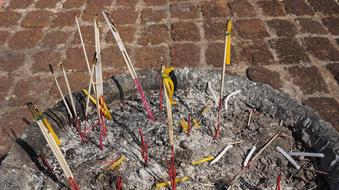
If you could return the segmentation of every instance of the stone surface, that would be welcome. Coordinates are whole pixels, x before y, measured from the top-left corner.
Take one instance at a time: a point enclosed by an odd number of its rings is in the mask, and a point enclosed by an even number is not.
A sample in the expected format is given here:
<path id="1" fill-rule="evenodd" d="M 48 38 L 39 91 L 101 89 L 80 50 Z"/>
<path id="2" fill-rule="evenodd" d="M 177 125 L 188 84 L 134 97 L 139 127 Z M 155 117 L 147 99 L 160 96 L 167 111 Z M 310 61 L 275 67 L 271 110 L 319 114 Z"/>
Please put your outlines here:
<path id="1" fill-rule="evenodd" d="M 297 23 L 299 23 L 301 30 L 301 32 L 305 33 L 320 34 L 326 34 L 327 32 L 325 28 L 324 27 L 321 22 L 308 18 L 299 18 L 298 20 L 297 18 Z"/>
<path id="2" fill-rule="evenodd" d="M 339 35 L 339 18 L 337 17 L 330 17 L 326 18 L 322 19 L 322 20 L 324 24 L 328 29 L 331 34 L 335 35 Z"/>
<path id="3" fill-rule="evenodd" d="M 166 5 L 167 4 L 167 0 L 144 0 L 144 2 L 146 5 L 153 6 L 157 6 Z"/>
<path id="4" fill-rule="evenodd" d="M 261 39 L 269 36 L 262 21 L 258 19 L 244 19 L 242 20 L 238 20 L 235 24 L 236 31 L 238 32 L 239 36 L 245 39 Z"/>
<path id="5" fill-rule="evenodd" d="M 339 86 L 339 63 L 333 63 L 328 65 L 327 64 L 327 69 L 332 73 L 338 84 Z"/>
<path id="6" fill-rule="evenodd" d="M 64 46 L 69 36 L 64 32 L 60 31 L 56 31 L 54 32 L 50 32 L 45 35 L 42 41 L 42 47 L 46 48 L 47 49 L 54 49 L 59 47 L 60 46 Z"/>
<path id="7" fill-rule="evenodd" d="M 213 21 L 207 20 L 203 25 L 205 33 L 206 39 L 209 41 L 221 40 L 225 39 L 225 35 L 226 27 L 225 22 L 221 21 Z"/>
<path id="8" fill-rule="evenodd" d="M 87 1 L 85 0 L 66 0 L 63 4 L 63 8 L 69 9 L 74 8 L 78 8 L 82 6 Z"/>
<path id="9" fill-rule="evenodd" d="M 322 75 L 321 74 L 318 69 L 314 66 L 310 67 L 306 67 L 294 66 L 289 68 L 288 69 L 289 73 L 291 76 L 294 84 L 298 85 L 305 95 L 310 95 L 317 92 L 328 92 L 327 86 L 324 80 L 320 76 Z"/>
<path id="10" fill-rule="evenodd" d="M 38 8 L 42 8 L 40 9 L 45 8 L 55 8 L 57 3 L 60 1 L 58 0 L 39 0 L 35 3 L 35 7 Z"/>
<path id="11" fill-rule="evenodd" d="M 210 0 L 206 1 L 201 1 L 200 6 L 199 6 L 202 13 L 203 17 L 208 19 L 215 18 L 225 18 L 228 13 L 230 12 L 226 7 L 226 3 L 222 0 Z"/>
<path id="12" fill-rule="evenodd" d="M 125 43 L 132 43 L 134 41 L 136 28 L 133 26 L 121 26 L 119 25 L 116 27 L 119 32 L 121 38 L 124 44 Z M 112 32 L 109 30 L 106 35 L 105 39 L 108 44 L 114 44 L 116 43 L 114 38 L 113 37 Z"/>
<path id="13" fill-rule="evenodd" d="M 0 31 L 0 45 L 4 45 L 8 39 L 11 33 L 6 31 Z"/>
<path id="14" fill-rule="evenodd" d="M 17 49 L 32 48 L 36 46 L 36 45 L 41 39 L 43 35 L 42 31 L 34 29 L 35 30 L 24 30 L 16 32 L 12 37 L 9 42 L 9 47 L 11 47 L 13 49 Z"/>
<path id="15" fill-rule="evenodd" d="M 200 40 L 200 32 L 198 27 L 195 23 L 191 22 L 182 22 L 178 23 L 172 24 L 171 36 L 172 36 L 173 41 L 196 41 Z"/>
<path id="16" fill-rule="evenodd" d="M 122 8 L 117 8 L 111 12 L 112 17 L 115 23 L 116 24 L 120 25 L 129 24 L 135 24 L 137 17 L 137 13 L 135 9 L 131 7 L 120 7 Z M 129 16 L 126 16 L 127 15 Z"/>
<path id="17" fill-rule="evenodd" d="M 326 61 L 328 60 L 333 61 L 339 61 L 339 52 L 330 42 L 328 38 L 322 37 L 306 37 L 305 39 L 304 37 L 304 42 L 307 49 L 311 54 L 312 55 L 318 59 Z"/>
<path id="18" fill-rule="evenodd" d="M 36 73 L 43 72 L 45 73 L 50 71 L 48 64 L 50 64 L 55 68 L 53 69 L 58 69 L 58 63 L 60 63 L 61 58 L 61 54 L 52 50 L 43 50 L 39 52 L 38 52 L 33 56 L 34 62 L 31 69 L 34 74 Z"/>
<path id="19" fill-rule="evenodd" d="M 297 30 L 294 24 L 291 22 L 287 20 L 277 19 L 273 19 L 268 21 L 267 22 L 268 26 L 274 31 L 275 31 L 276 35 L 280 37 L 283 36 L 288 37 L 292 37 L 296 35 L 297 34 Z"/>
<path id="20" fill-rule="evenodd" d="M 339 6 L 335 0 L 320 0 L 322 1 L 314 0 L 309 0 L 310 5 L 317 11 L 318 11 L 325 15 L 334 15 L 339 14 Z"/>
<path id="21" fill-rule="evenodd" d="M 251 63 L 253 65 L 266 65 L 273 64 L 274 62 L 274 58 L 271 52 L 266 44 L 260 41 L 253 41 L 253 44 L 250 44 L 246 45 L 243 47 L 240 55 L 245 58 L 247 62 Z"/>
<path id="22" fill-rule="evenodd" d="M 269 70 L 262 66 L 252 66 L 247 69 L 246 72 L 248 78 L 253 81 L 260 82 L 268 84 L 273 87 L 273 88 L 278 89 L 282 87 L 282 82 L 280 78 L 280 74 L 278 72 Z"/>
<path id="23" fill-rule="evenodd" d="M 309 62 L 309 58 L 307 54 L 306 54 L 304 50 L 295 38 L 279 38 L 281 39 L 270 40 L 271 45 L 275 50 L 277 52 L 280 63 L 285 64 L 290 64 L 304 62 Z"/>
<path id="24" fill-rule="evenodd" d="M 170 33 L 166 24 L 160 24 L 156 25 L 152 25 L 146 26 L 142 29 L 142 33 L 139 39 L 138 40 L 138 44 L 143 45 L 155 45 L 168 42 L 170 38 Z"/>
<path id="25" fill-rule="evenodd" d="M 33 0 L 11 0 L 9 5 L 8 8 L 11 9 L 23 9 L 28 7 L 32 5 L 31 4 L 35 1 Z"/>
<path id="26" fill-rule="evenodd" d="M 37 10 L 39 11 L 33 11 L 28 13 L 22 21 L 21 24 L 22 27 L 27 28 L 43 28 L 48 26 L 52 17 L 53 13 L 49 11 Z"/>
<path id="27" fill-rule="evenodd" d="M 51 23 L 51 27 L 57 27 L 61 28 L 65 27 L 74 26 L 76 25 L 74 15 L 79 15 L 79 11 L 75 11 L 71 10 L 73 11 L 59 12 L 55 14 L 53 19 Z"/>
<path id="28" fill-rule="evenodd" d="M 0 70 L 3 71 L 10 73 L 14 72 L 17 69 L 22 66 L 23 66 L 24 62 L 25 56 L 23 53 L 19 53 L 11 51 L 3 51 L 5 52 L 1 52 L 0 57 Z"/>
<path id="29" fill-rule="evenodd" d="M 0 12 L 0 27 L 9 27 L 14 26 L 18 24 L 18 20 L 20 19 L 21 15 L 20 13 L 12 11 L 7 11 L 5 12 Z"/>
<path id="30" fill-rule="evenodd" d="M 191 66 L 195 67 L 199 66 L 200 58 L 200 48 L 197 46 L 193 44 L 186 43 L 184 44 L 173 44 L 170 48 L 171 56 L 172 60 L 171 61 L 173 65 L 178 67 Z"/>
<path id="31" fill-rule="evenodd" d="M 212 65 L 215 67 L 222 67 L 222 66 L 224 62 L 224 46 L 226 46 L 222 43 L 209 43 L 206 52 L 206 62 L 208 65 Z M 236 64 L 236 56 L 235 51 L 233 47 L 231 47 L 231 65 L 232 63 Z"/>
<path id="32" fill-rule="evenodd" d="M 305 1 L 306 0 L 284 0 L 285 8 L 286 12 L 289 14 L 293 14 L 298 16 L 307 15 L 313 15 L 314 13 L 312 9 Z"/>
<path id="33" fill-rule="evenodd" d="M 264 15 L 266 16 L 270 16 L 274 17 L 279 16 L 284 16 L 285 14 L 282 5 L 279 1 L 275 0 L 271 1 L 260 1 L 256 3 L 260 6 Z"/>
<path id="34" fill-rule="evenodd" d="M 191 3 L 187 2 L 189 3 L 173 3 L 170 5 L 171 17 L 171 18 L 186 19 L 193 19 L 198 18 L 199 12 L 198 13 L 198 8 L 196 4 Z"/>
<path id="35" fill-rule="evenodd" d="M 239 0 L 229 3 L 229 5 L 230 9 L 233 14 L 233 16 L 241 18 L 242 17 L 252 17 L 256 16 L 256 14 L 253 5 L 247 0 Z"/>
<path id="36" fill-rule="evenodd" d="M 163 61 L 162 63 L 168 63 L 169 61 L 168 56 L 169 58 L 169 48 L 167 47 L 145 47 L 141 48 L 138 48 L 134 51 L 136 51 L 135 59 L 136 67 L 144 69 L 149 68 L 156 69 L 160 70 L 161 68 L 161 61 Z"/>
<path id="37" fill-rule="evenodd" d="M 167 15 L 166 11 L 167 11 L 166 9 L 154 10 L 150 8 L 146 8 L 148 9 L 143 9 L 141 16 L 141 22 L 144 23 L 155 22 L 159 22 L 163 21 L 167 19 Z"/>
<path id="38" fill-rule="evenodd" d="M 311 107 L 317 111 L 321 117 L 328 121 L 338 130 L 339 130 L 339 119 L 338 121 L 339 115 L 339 104 L 336 100 L 332 98 L 322 97 L 320 98 L 316 97 L 312 97 L 302 102 L 305 104 Z"/>

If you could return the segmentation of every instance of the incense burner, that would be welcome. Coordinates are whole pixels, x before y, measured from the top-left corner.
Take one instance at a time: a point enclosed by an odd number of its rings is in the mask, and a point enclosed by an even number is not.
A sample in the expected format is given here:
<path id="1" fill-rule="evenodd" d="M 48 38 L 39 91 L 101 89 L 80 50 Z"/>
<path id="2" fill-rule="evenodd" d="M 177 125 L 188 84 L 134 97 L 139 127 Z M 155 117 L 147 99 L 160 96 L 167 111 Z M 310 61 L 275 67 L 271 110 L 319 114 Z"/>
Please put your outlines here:
<path id="1" fill-rule="evenodd" d="M 313 182 L 323 189 L 339 189 L 339 160 L 337 163 L 339 152 L 339 135 L 329 123 L 325 122 L 309 107 L 302 105 L 285 94 L 263 84 L 253 82 L 238 76 L 225 75 L 225 87 L 226 95 L 241 89 L 240 100 L 230 106 L 230 111 L 235 113 L 224 113 L 221 131 L 220 143 L 216 143 L 211 136 L 213 127 L 202 122 L 201 129 L 192 129 L 191 134 L 186 135 L 176 124 L 176 140 L 178 146 L 176 164 L 178 175 L 185 174 L 189 175 L 192 179 L 177 185 L 178 189 L 196 188 L 205 189 L 223 189 L 230 185 L 229 181 L 242 167 L 235 163 L 231 163 L 231 157 L 224 157 L 213 167 L 206 164 L 202 166 L 191 166 L 190 161 L 197 160 L 199 155 L 203 157 L 220 152 L 227 143 L 240 137 L 251 136 L 255 132 L 254 139 L 250 143 L 250 137 L 245 140 L 247 144 L 237 144 L 239 155 L 246 157 L 246 150 L 259 141 L 268 140 L 267 136 L 263 135 L 261 140 L 259 135 L 266 132 L 283 131 L 285 135 L 283 141 L 296 141 L 302 150 L 324 153 L 324 157 L 320 159 L 312 159 L 312 163 L 318 171 L 326 172 L 326 175 L 317 173 L 313 174 L 316 178 Z M 122 175 L 125 189 L 133 189 L 131 184 L 140 184 L 139 189 L 149 189 L 154 187 L 155 183 L 165 180 L 167 174 L 166 161 L 170 154 L 167 142 L 168 136 L 160 132 L 158 139 L 152 136 L 152 126 L 160 128 L 165 126 L 166 120 L 161 113 L 155 114 L 158 119 L 154 124 L 145 122 L 142 127 L 149 146 L 150 161 L 147 166 L 143 166 L 138 152 L 139 140 L 138 131 L 132 127 L 147 119 L 143 113 L 141 102 L 136 99 L 134 84 L 129 75 L 118 75 L 104 82 L 104 93 L 106 102 L 110 107 L 114 120 L 112 126 L 122 126 L 121 129 L 109 129 L 114 134 L 111 138 L 106 140 L 106 151 L 110 146 L 118 148 L 108 152 L 93 149 L 93 158 L 89 157 L 83 162 L 88 162 L 86 169 L 74 158 L 80 146 L 72 139 L 67 141 L 66 146 L 61 145 L 62 149 L 81 188 L 90 189 L 96 188 L 100 189 L 111 188 L 117 176 Z M 46 170 L 39 159 L 39 155 L 45 151 L 47 144 L 35 123 L 33 123 L 15 143 L 0 167 L 1 182 L 3 189 L 32 189 L 32 187 L 45 187 L 43 183 L 50 183 L 52 188 L 64 188 L 65 181 L 58 177 L 61 182 L 53 182 L 52 178 L 46 176 Z M 184 104 L 188 102 L 188 106 L 200 106 L 189 102 L 190 97 L 193 101 L 197 97 L 204 101 L 210 99 L 212 106 L 214 101 L 212 96 L 208 91 L 207 82 L 212 82 L 215 89 L 219 89 L 220 71 L 201 71 L 185 69 L 175 71 L 178 81 L 178 104 L 182 104 L 182 108 L 172 111 L 182 113 L 185 108 Z M 52 108 L 53 112 L 46 111 L 45 116 L 51 122 L 62 139 L 66 142 L 67 133 L 74 133 L 69 125 L 69 119 L 64 104 L 60 102 Z M 149 99 L 154 113 L 160 112 L 155 90 L 159 90 L 159 73 L 152 71 L 139 73 L 141 84 L 148 95 L 153 94 Z M 132 160 L 124 166 L 125 170 L 115 171 L 108 174 L 100 171 L 110 164 L 110 159 L 116 158 L 116 151 L 125 147 L 128 159 Z M 247 121 L 239 122 L 246 119 L 244 110 L 236 107 L 250 107 L 256 109 L 262 116 L 264 123 L 267 129 L 246 126 Z M 199 180 L 197 170 L 211 172 L 214 168 L 223 179 L 207 183 Z M 80 118 L 84 120 L 84 95 L 79 92 L 74 94 L 76 108 Z M 126 173 L 133 167 L 137 168 L 137 179 L 141 179 L 148 173 L 155 174 L 144 178 L 151 184 L 131 182 Z M 206 140 L 206 147 L 213 147 L 217 150 L 197 148 L 192 145 L 194 138 L 200 136 L 202 142 Z M 242 184 L 235 187 L 246 189 L 254 185 L 247 176 L 236 182 Z M 267 150 L 261 157 L 267 157 L 279 155 L 274 146 Z M 224 174 L 218 171 L 231 164 L 234 170 Z M 135 117 L 134 122 L 128 123 L 128 120 L 119 120 L 119 114 L 123 114 L 130 119 Z M 95 144 L 95 132 L 93 138 L 89 137 L 90 141 L 81 146 L 88 146 L 88 144 Z M 283 126 L 268 124 L 276 121 L 283 121 Z M 92 169 L 96 172 L 94 176 L 84 175 Z M 183 115 L 177 115 L 174 119 L 177 124 Z M 91 177 L 94 181 L 92 185 L 84 186 L 84 183 L 89 183 Z M 231 147 L 226 154 L 236 154 Z M 135 147 L 134 156 L 127 154 Z M 129 105 L 128 110 L 120 110 L 116 107 L 123 109 L 125 105 Z M 121 103 L 124 96 L 128 97 L 125 104 Z M 115 144 L 119 138 L 128 140 Z M 199 113 L 191 115 L 199 120 Z M 293 166 L 287 165 L 282 168 L 293 168 Z M 202 94 L 196 94 L 195 90 L 199 90 Z M 230 127 L 226 124 L 234 121 Z M 166 155 L 158 154 L 167 151 Z M 134 140 L 136 144 L 128 144 Z M 53 160 L 47 154 L 47 159 Z M 194 110 L 199 108 L 187 108 Z M 237 138 L 232 134 L 238 134 Z M 229 117 L 238 117 L 234 119 Z"/>

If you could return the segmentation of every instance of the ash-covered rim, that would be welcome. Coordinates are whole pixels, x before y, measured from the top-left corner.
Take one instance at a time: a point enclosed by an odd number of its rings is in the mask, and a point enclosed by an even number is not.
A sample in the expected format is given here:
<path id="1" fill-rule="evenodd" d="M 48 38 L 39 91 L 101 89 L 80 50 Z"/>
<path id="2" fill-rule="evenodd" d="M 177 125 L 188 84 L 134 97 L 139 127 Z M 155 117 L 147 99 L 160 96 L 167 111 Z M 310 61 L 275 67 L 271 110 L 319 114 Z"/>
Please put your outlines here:
<path id="1" fill-rule="evenodd" d="M 274 89 L 267 85 L 250 81 L 243 77 L 230 75 L 226 75 L 225 80 L 225 89 L 229 88 L 242 90 L 242 94 L 248 98 L 248 104 L 256 108 L 262 113 L 267 114 L 276 119 L 283 121 L 286 126 L 291 126 L 296 139 L 300 140 L 305 148 L 315 152 L 322 152 L 326 157 L 316 162 L 317 169 L 330 173 L 330 175 L 323 176 L 331 189 L 338 189 L 339 185 L 339 162 L 331 166 L 332 161 L 336 159 L 339 154 L 339 133 L 328 123 L 322 120 L 314 110 L 307 106 L 301 104 L 284 93 Z M 0 183 L 6 189 L 24 189 L 25 185 L 25 177 L 31 175 L 31 168 L 38 168 L 37 164 L 38 152 L 42 152 L 42 146 L 47 144 L 35 123 L 29 126 L 23 134 L 12 147 L 0 167 Z M 128 74 L 120 74 L 122 75 L 112 76 L 111 79 L 104 82 L 104 91 L 105 99 L 108 104 L 121 98 L 125 94 L 135 92 L 134 84 L 131 78 Z M 176 73 L 179 83 L 177 88 L 187 88 L 192 86 L 196 80 L 207 80 L 212 77 L 221 77 L 221 72 L 216 70 L 203 70 L 177 69 Z M 53 123 L 57 132 L 61 130 L 62 126 L 68 123 L 67 113 L 61 101 L 43 113 Z M 140 81 L 145 91 L 159 89 L 160 79 L 160 74 L 156 71 L 139 71 L 139 77 Z M 76 100 L 76 106 L 80 116 L 84 106 L 84 95 L 80 92 L 76 92 L 74 96 Z M 56 121 L 55 116 L 58 118 Z"/>

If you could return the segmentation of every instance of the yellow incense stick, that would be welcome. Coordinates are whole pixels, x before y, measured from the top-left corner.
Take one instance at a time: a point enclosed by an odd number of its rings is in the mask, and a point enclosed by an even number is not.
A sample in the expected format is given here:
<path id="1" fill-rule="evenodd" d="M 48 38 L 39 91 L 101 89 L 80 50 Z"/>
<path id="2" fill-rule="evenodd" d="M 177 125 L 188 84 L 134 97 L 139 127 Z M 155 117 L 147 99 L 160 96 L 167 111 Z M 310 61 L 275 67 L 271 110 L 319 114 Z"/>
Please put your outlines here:
<path id="1" fill-rule="evenodd" d="M 56 134 L 49 121 L 44 117 L 43 116 L 42 121 L 44 125 L 48 130 L 51 134 L 54 140 L 59 147 L 61 144 L 61 142 Z"/>
<path id="2" fill-rule="evenodd" d="M 103 106 L 99 105 L 99 106 L 101 110 L 105 115 L 107 119 L 112 120 L 112 116 L 105 102 L 103 102 Z M 87 90 L 83 89 L 82 88 L 82 92 L 87 96 L 88 96 L 91 101 L 94 105 L 97 105 L 97 102 L 93 96 L 89 94 Z"/>
<path id="3" fill-rule="evenodd" d="M 175 103 L 177 102 L 173 101 L 174 89 L 175 89 L 174 84 L 172 80 L 169 76 L 169 75 L 174 69 L 174 67 L 169 67 L 167 68 L 163 67 L 162 76 L 164 85 L 168 94 L 169 99 L 171 104 L 177 104 Z"/>
<path id="4" fill-rule="evenodd" d="M 227 30 L 226 45 L 225 54 L 226 52 L 226 63 L 224 64 L 229 65 L 230 65 L 231 61 L 231 37 L 232 25 L 232 21 L 230 18 L 227 23 Z"/>
<path id="5" fill-rule="evenodd" d="M 161 182 L 156 184 L 156 188 L 158 188 L 167 187 L 171 185 L 171 182 L 169 181 L 165 182 Z M 190 177 L 186 176 L 185 176 L 181 178 L 176 178 L 175 181 L 177 183 L 184 182 L 190 179 Z"/>
<path id="6" fill-rule="evenodd" d="M 113 170 L 118 167 L 125 161 L 126 158 L 123 154 L 120 158 L 110 165 L 105 168 L 104 171 L 109 171 Z"/>
<path id="7" fill-rule="evenodd" d="M 208 162 L 214 159 L 214 156 L 208 156 L 199 160 L 193 161 L 190 163 L 193 165 L 198 165 L 203 163 Z"/>

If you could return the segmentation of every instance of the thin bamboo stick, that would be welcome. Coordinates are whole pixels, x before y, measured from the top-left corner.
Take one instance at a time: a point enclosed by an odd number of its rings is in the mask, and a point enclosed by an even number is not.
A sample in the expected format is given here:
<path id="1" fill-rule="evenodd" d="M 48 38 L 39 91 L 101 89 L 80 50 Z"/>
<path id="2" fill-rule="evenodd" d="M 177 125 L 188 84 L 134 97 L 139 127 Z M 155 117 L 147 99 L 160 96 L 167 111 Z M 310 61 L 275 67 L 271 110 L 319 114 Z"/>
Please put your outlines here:
<path id="1" fill-rule="evenodd" d="M 174 143 L 174 139 L 173 126 L 173 120 L 172 109 L 168 95 L 165 85 L 163 83 L 164 95 L 165 93 L 166 109 L 167 113 L 168 127 L 169 140 L 171 147 Z"/>
<path id="2" fill-rule="evenodd" d="M 60 63 L 60 67 L 63 73 L 64 78 L 67 88 L 71 102 L 75 117 L 77 117 L 77 114 L 75 104 L 73 98 L 73 96 L 69 83 L 66 73 L 65 69 L 64 68 L 62 63 Z"/>

